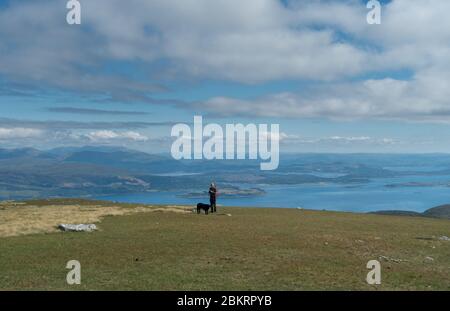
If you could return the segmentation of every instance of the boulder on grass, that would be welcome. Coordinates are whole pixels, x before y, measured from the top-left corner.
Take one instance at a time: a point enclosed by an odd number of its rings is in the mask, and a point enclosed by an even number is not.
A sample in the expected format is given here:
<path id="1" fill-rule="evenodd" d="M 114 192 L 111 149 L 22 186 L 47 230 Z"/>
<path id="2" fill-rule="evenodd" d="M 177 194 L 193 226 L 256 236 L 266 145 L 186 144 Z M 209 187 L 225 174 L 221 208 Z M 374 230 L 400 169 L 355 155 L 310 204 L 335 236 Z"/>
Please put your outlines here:
<path id="1" fill-rule="evenodd" d="M 92 232 L 96 230 L 97 230 L 97 228 L 95 224 L 62 224 L 58 225 L 58 227 L 61 231 L 70 232 Z"/>

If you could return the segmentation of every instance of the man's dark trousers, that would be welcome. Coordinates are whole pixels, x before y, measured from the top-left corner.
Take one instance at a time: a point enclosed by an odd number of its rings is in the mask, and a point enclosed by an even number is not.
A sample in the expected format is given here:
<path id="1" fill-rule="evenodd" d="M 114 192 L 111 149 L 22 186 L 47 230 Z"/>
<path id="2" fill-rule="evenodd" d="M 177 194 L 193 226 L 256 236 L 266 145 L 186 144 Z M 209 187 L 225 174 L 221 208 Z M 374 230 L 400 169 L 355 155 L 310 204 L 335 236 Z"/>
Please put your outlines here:
<path id="1" fill-rule="evenodd" d="M 216 212 L 216 199 L 212 197 L 210 199 L 211 212 L 214 213 Z"/>

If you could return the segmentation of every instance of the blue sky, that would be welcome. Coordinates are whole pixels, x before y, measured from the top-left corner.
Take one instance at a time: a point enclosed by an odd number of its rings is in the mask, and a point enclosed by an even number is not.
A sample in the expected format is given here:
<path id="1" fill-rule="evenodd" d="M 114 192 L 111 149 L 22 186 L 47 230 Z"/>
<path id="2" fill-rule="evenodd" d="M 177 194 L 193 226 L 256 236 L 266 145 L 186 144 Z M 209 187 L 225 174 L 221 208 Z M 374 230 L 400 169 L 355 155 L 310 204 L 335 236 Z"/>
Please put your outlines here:
<path id="1" fill-rule="evenodd" d="M 447 86 L 450 78 L 450 23 L 444 14 L 450 10 L 450 2 L 443 0 L 422 1 L 418 0 L 382 1 L 381 25 L 367 25 L 365 0 L 338 1 L 252 0 L 245 1 L 221 0 L 151 1 L 133 0 L 125 2 L 116 0 L 82 1 L 82 25 L 66 24 L 66 1 L 0 1 L 0 143 L 2 147 L 30 146 L 41 149 L 71 145 L 117 145 L 153 152 L 169 152 L 171 143 L 170 130 L 175 122 L 192 122 L 193 115 L 203 115 L 207 122 L 230 123 L 279 123 L 282 131 L 281 151 L 290 152 L 450 152 L 450 91 Z"/>

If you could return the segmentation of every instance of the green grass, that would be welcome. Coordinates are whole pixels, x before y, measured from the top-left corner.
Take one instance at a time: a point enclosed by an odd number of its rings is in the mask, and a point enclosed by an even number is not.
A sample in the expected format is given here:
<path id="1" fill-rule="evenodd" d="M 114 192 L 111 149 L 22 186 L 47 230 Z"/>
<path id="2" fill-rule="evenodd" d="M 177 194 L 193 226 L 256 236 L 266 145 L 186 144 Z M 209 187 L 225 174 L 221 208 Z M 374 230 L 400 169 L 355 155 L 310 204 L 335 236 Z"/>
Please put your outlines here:
<path id="1" fill-rule="evenodd" d="M 420 218 L 278 209 L 223 208 L 220 213 L 229 213 L 233 216 L 184 214 L 154 212 L 125 216 L 107 217 L 98 225 L 102 230 L 94 233 L 58 233 L 0 238 L 0 290 L 7 290 L 450 290 L 450 242 L 440 241 L 435 238 L 443 235 L 450 236 L 450 221 L 446 220 Z M 382 286 L 369 286 L 365 281 L 368 272 L 366 263 L 381 256 L 405 260 L 398 263 L 380 260 L 382 267 Z M 66 282 L 66 263 L 73 258 L 81 262 L 82 285 L 69 286 Z M 427 255 L 435 259 L 430 263 L 423 262 Z M 78 201 L 85 205 L 90 201 Z"/>

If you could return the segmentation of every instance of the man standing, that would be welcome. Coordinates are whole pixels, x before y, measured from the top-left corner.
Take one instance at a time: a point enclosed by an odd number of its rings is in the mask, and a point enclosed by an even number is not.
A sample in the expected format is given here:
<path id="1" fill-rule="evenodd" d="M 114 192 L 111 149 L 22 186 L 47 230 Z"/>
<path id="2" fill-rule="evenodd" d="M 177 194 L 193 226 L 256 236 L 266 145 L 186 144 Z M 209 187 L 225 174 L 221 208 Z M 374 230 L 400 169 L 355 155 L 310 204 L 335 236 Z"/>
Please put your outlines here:
<path id="1" fill-rule="evenodd" d="M 215 184 L 214 182 L 210 184 L 209 192 L 210 200 L 211 212 L 214 213 L 216 212 L 216 201 L 217 189 Z"/>

